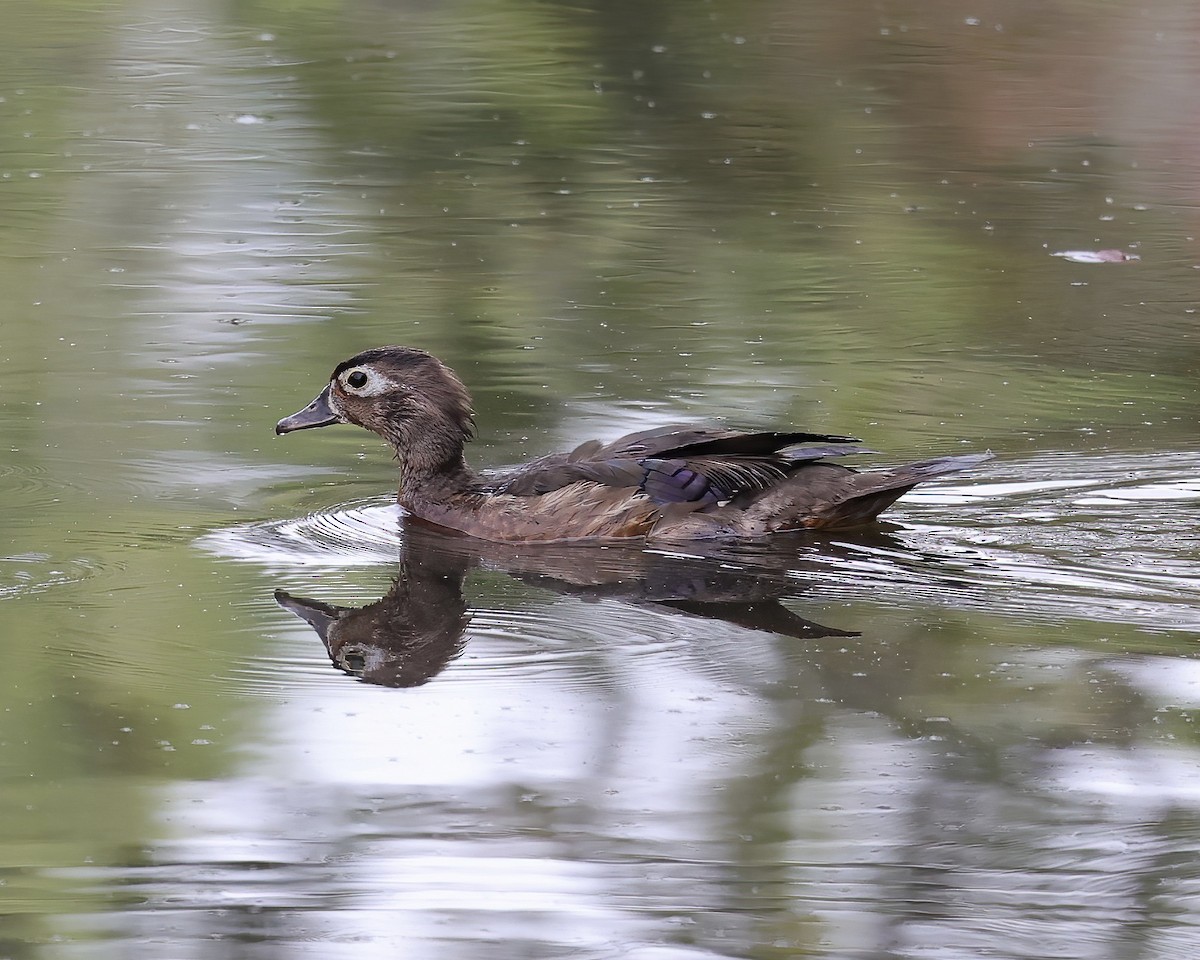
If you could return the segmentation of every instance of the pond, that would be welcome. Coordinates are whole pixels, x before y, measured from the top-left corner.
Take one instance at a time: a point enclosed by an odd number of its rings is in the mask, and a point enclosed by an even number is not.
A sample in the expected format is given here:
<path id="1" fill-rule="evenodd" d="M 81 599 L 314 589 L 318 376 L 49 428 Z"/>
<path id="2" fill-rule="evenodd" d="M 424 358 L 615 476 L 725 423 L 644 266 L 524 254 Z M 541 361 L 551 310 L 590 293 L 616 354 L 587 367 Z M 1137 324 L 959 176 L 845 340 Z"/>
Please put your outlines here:
<path id="1" fill-rule="evenodd" d="M 222 3 L 161 0 L 9 0 L 0 49 L 0 267 L 7 303 L 0 331 L 0 613 L 8 667 L 0 684 L 0 956 L 8 958 L 393 957 L 514 958 L 1193 958 L 1200 925 L 1200 627 L 1197 291 L 1200 146 L 1192 116 L 1200 26 L 1180 5 L 701 2 Z M 395 502 L 397 466 L 379 439 L 349 425 L 275 438 L 274 422 L 312 400 L 341 359 L 386 342 L 428 349 L 456 369 L 476 399 L 472 465 L 492 467 L 659 424 L 690 422 L 854 435 L 872 449 L 863 467 L 990 450 L 995 459 L 907 494 L 874 528 L 740 545 L 657 548 L 491 546 L 406 524 Z"/>

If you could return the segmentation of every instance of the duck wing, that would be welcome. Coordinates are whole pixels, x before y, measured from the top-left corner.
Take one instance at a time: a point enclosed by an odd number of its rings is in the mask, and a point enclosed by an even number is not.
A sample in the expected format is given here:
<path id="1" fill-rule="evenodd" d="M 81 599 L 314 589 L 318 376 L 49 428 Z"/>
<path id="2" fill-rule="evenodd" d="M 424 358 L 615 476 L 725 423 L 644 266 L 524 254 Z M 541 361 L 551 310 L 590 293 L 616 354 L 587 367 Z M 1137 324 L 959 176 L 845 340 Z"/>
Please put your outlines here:
<path id="1" fill-rule="evenodd" d="M 803 443 L 852 444 L 856 438 L 804 432 L 769 432 L 749 433 L 701 428 L 673 427 L 630 434 L 606 444 L 591 440 L 569 452 L 541 458 L 493 479 L 492 492 L 521 496 L 538 496 L 580 481 L 639 490 L 656 503 L 690 503 L 700 507 L 728 500 L 740 493 L 763 490 L 783 479 L 802 464 L 829 457 L 868 451 L 858 447 L 826 446 L 789 450 Z"/>
<path id="2" fill-rule="evenodd" d="M 602 459 L 625 456 L 649 456 L 665 458 L 683 456 L 763 456 L 775 454 L 787 448 L 806 443 L 858 443 L 858 438 L 798 431 L 780 432 L 750 432 L 683 425 L 674 425 L 628 434 L 606 444 L 591 440 L 565 455 L 573 459 Z"/>
<path id="3" fill-rule="evenodd" d="M 789 448 L 808 443 L 847 444 L 860 442 L 858 438 L 845 436 L 792 431 L 788 432 L 761 432 L 749 433 L 729 431 L 693 431 L 669 435 L 662 439 L 672 439 L 676 441 L 668 446 L 659 448 L 656 452 L 657 456 L 714 457 L 749 457 L 774 455 Z"/>

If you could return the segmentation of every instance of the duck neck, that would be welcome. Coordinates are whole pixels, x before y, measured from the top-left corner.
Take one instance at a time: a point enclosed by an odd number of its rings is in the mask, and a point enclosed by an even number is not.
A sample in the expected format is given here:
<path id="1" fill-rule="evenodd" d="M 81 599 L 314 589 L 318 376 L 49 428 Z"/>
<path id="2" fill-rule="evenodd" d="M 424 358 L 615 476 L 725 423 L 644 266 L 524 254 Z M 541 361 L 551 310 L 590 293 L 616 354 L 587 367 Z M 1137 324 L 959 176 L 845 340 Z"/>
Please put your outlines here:
<path id="1" fill-rule="evenodd" d="M 461 443 L 447 446 L 439 445 L 424 448 L 411 445 L 394 445 L 400 470 L 399 485 L 399 499 L 402 504 L 410 504 L 419 501 L 439 501 L 452 496 L 468 492 L 477 485 L 477 476 L 466 463 Z"/>

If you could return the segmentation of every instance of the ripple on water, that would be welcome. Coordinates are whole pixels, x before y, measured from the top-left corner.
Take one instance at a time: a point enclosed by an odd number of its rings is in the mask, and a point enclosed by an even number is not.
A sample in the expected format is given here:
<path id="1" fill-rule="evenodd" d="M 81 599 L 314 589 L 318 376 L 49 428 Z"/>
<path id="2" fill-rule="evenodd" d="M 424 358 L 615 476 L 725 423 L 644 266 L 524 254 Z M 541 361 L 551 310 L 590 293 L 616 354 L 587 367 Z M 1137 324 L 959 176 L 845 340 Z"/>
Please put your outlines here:
<path id="1" fill-rule="evenodd" d="M 697 688 L 699 694 L 711 695 L 716 688 L 765 682 L 780 668 L 770 646 L 747 651 L 744 631 L 735 627 L 716 629 L 708 620 L 703 631 L 695 631 L 695 620 L 668 609 L 603 600 L 587 601 L 572 597 L 545 596 L 540 590 L 499 606 L 494 595 L 476 601 L 479 589 L 468 583 L 461 632 L 445 638 L 440 659 L 424 678 L 415 683 L 391 683 L 377 672 L 371 682 L 402 686 L 419 685 L 437 675 L 440 683 L 483 685 L 492 691 L 523 687 L 532 681 L 563 691 L 599 687 L 629 689 L 661 680 L 665 673 L 679 677 L 675 689 Z M 232 672 L 236 681 L 265 696 L 309 690 L 318 695 L 331 673 L 325 635 L 288 617 L 285 644 L 270 654 L 239 663 Z M 386 647 L 374 658 L 360 645 L 356 651 L 377 662 L 392 656 L 404 643 Z M 427 611 L 400 611 L 402 620 L 420 623 Z M 369 609 L 371 597 L 346 605 L 353 610 Z M 321 593 L 315 585 L 308 593 Z"/>
<path id="2" fill-rule="evenodd" d="M 392 499 L 371 498 L 308 514 L 299 518 L 248 524 L 209 532 L 199 539 L 199 546 L 221 557 L 259 564 L 270 570 L 313 567 L 336 568 L 366 566 L 397 562 L 400 543 L 399 525 L 400 509 Z"/>
<path id="3" fill-rule="evenodd" d="M 553 679 L 559 686 L 580 687 L 611 684 L 618 671 L 626 674 L 627 680 L 636 676 L 642 658 L 652 658 L 660 669 L 671 662 L 695 659 L 697 651 L 679 628 L 680 617 L 615 601 L 587 602 L 572 598 L 539 599 L 518 608 L 478 610 L 472 617 L 470 632 L 471 641 L 456 677 L 462 681 L 521 682 L 536 678 Z"/>
<path id="4" fill-rule="evenodd" d="M 1200 630 L 1200 575 L 1190 545 L 1200 494 L 1200 457 L 1192 453 L 1085 456 L 1054 454 L 1017 461 L 994 461 L 983 470 L 983 482 L 968 477 L 913 492 L 894 513 L 903 528 L 894 547 L 864 544 L 830 565 L 829 575 L 842 592 L 862 593 L 866 588 L 906 605 L 915 597 L 937 603 L 1032 617 L 1080 618 L 1129 623 L 1154 629 Z"/>
<path id="5" fill-rule="evenodd" d="M 250 524 L 206 534 L 200 542 L 205 549 L 236 560 L 252 562 L 284 575 L 279 584 L 290 600 L 309 604 L 317 619 L 293 606 L 286 607 L 309 623 L 307 627 L 283 613 L 288 647 L 238 665 L 235 678 L 265 695 L 328 679 L 329 661 L 321 657 L 323 642 L 337 664 L 365 669 L 375 683 L 406 686 L 446 669 L 455 682 L 507 685 L 543 678 L 562 688 L 609 684 L 636 685 L 649 657 L 657 670 L 677 668 L 707 690 L 713 684 L 746 683 L 748 664 L 759 679 L 777 664 L 759 665 L 754 654 L 725 655 L 717 647 L 741 647 L 746 635 L 741 627 L 696 629 L 697 618 L 656 602 L 657 598 L 689 599 L 708 575 L 726 576 L 731 565 L 701 558 L 680 558 L 635 548 L 563 547 L 488 549 L 487 545 L 425 531 L 419 542 L 407 544 L 409 589 L 397 587 L 394 578 L 402 544 L 395 505 L 371 500 L 290 520 Z M 335 574 L 338 570 L 380 566 L 365 597 L 363 584 Z"/>
<path id="6" fill-rule="evenodd" d="M 678 584 L 708 586 L 707 572 L 742 565 L 750 581 L 784 585 L 781 595 L 799 617 L 814 598 L 826 607 L 830 601 L 979 610 L 1024 621 L 1086 619 L 1132 624 L 1155 630 L 1200 630 L 1200 580 L 1185 537 L 1195 515 L 1188 501 L 1200 498 L 1194 454 L 1081 456 L 1050 455 L 991 463 L 971 476 L 921 489 L 902 502 L 894 514 L 899 526 L 872 535 L 813 538 L 678 560 L 687 565 Z M 730 657 L 721 645 L 745 639 L 739 627 L 697 628 L 697 618 L 658 602 L 647 586 L 673 582 L 674 570 L 645 562 L 654 551 L 606 552 L 607 563 L 594 563 L 597 548 L 520 549 L 497 553 L 478 547 L 484 559 L 458 570 L 447 604 L 467 617 L 465 649 L 452 646 L 458 621 L 439 624 L 445 659 L 457 681 L 501 682 L 546 676 L 565 686 L 608 682 L 627 665 L 624 682 L 636 684 L 639 655 L 652 656 L 659 671 L 676 664 L 716 684 L 759 678 L 772 669 L 769 653 Z M 390 500 L 368 499 L 289 520 L 250 524 L 206 534 L 200 545 L 218 555 L 261 565 L 274 572 L 304 574 L 300 584 L 284 581 L 280 587 L 328 603 L 343 601 L 321 594 L 310 573 L 382 565 L 389 575 L 377 581 L 381 593 L 388 589 L 402 545 L 398 509 Z M 318 656 L 285 657 L 248 668 L 247 678 L 277 686 L 281 676 L 327 676 L 328 663 Z M 559 560 L 559 569 L 528 566 L 534 555 Z M 383 598 L 367 597 L 354 603 L 360 611 L 379 606 Z M 591 571 L 606 577 L 597 591 L 583 584 Z M 441 538 L 451 556 L 461 539 Z"/>
<path id="7" fill-rule="evenodd" d="M 34 510 L 59 501 L 70 488 L 64 485 L 57 477 L 50 479 L 44 467 L 34 464 L 17 462 L 0 464 L 0 492 L 6 504 L 23 509 Z"/>
<path id="8" fill-rule="evenodd" d="M 85 558 L 64 559 L 43 553 L 27 553 L 0 558 L 0 600 L 23 594 L 37 593 L 60 585 L 76 583 L 96 575 L 97 567 L 93 562 Z"/>

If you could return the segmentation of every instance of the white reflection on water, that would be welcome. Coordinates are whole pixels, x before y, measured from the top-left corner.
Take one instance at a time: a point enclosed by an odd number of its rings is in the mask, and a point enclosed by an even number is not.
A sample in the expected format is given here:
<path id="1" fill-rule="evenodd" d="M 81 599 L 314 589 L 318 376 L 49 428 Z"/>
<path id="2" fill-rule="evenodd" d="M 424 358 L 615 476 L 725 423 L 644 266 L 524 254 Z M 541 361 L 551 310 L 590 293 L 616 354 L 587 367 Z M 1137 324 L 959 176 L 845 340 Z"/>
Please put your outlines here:
<path id="1" fill-rule="evenodd" d="M 248 321 L 296 323 L 351 308 L 351 260 L 365 250 L 364 230 L 371 217 L 354 191 L 330 189 L 331 172 L 299 158 L 319 156 L 326 142 L 288 68 L 274 62 L 269 42 L 242 45 L 215 32 L 213 23 L 182 7 L 175 16 L 126 24 L 115 35 L 119 47 L 113 71 L 93 94 L 104 103 L 103 124 L 88 131 L 76 150 L 87 175 L 80 178 L 73 212 L 83 228 L 99 234 L 91 245 L 113 264 L 107 286 L 122 289 L 123 303 L 137 302 L 138 355 L 177 359 L 199 352 L 205 362 L 246 360 L 238 327 Z"/>
<path id="2" fill-rule="evenodd" d="M 1155 939 L 1159 956 L 1185 958 L 1175 939 L 1198 918 L 1178 910 L 1200 891 L 1200 875 L 1179 850 L 1200 812 L 1196 749 L 1159 731 L 1156 721 L 1186 727 L 1200 677 L 1180 658 L 1097 653 L 1097 644 L 1041 643 L 1036 625 L 1100 615 L 1114 623 L 1162 623 L 1193 605 L 1194 575 L 1150 560 L 1155 549 L 1179 559 L 1173 517 L 1145 514 L 1143 498 L 1105 497 L 1108 491 L 1176 489 L 1195 466 L 1191 457 L 1048 458 L 992 464 L 980 483 L 938 484 L 905 505 L 890 545 L 832 541 L 796 557 L 795 604 L 845 597 L 850 621 L 869 606 L 1007 617 L 1013 630 L 957 652 L 925 636 L 911 659 L 893 658 L 895 625 L 864 637 L 797 641 L 612 600 L 589 601 L 501 583 L 492 569 L 467 587 L 472 616 L 463 657 L 422 687 L 400 692 L 351 682 L 331 672 L 307 626 L 284 621 L 269 660 L 239 664 L 227 681 L 273 705 L 257 737 L 242 748 L 242 774 L 219 783 L 184 783 L 170 789 L 159 869 L 134 884 L 174 916 L 182 939 L 251 930 L 246 914 L 272 908 L 277 938 L 300 928 L 319 945 L 354 937 L 368 955 L 483 957 L 500 942 L 505 956 L 739 956 L 747 943 L 771 943 L 781 951 L 843 957 L 1108 956 L 1099 945 L 1127 943 L 1128 925 L 1172 902 L 1176 920 Z M 345 592 L 366 564 L 393 564 L 398 542 L 394 504 L 372 499 L 290 520 L 214 531 L 200 542 L 206 550 L 266 568 L 292 584 Z M 1116 582 L 1106 574 L 1115 556 L 1135 574 Z"/>
<path id="3" fill-rule="evenodd" d="M 487 611 L 461 669 L 406 694 L 344 682 L 274 685 L 275 705 L 259 737 L 244 746 L 243 777 L 220 783 L 185 783 L 172 786 L 163 826 L 175 837 L 157 853 L 169 866 L 143 880 L 158 909 L 180 900 L 190 909 L 173 920 L 194 937 L 213 926 L 212 910 L 312 908 L 320 913 L 305 928 L 325 942 L 351 937 L 377 956 L 416 956 L 475 955 L 468 943 L 505 942 L 505 956 L 517 956 L 522 942 L 535 951 L 571 948 L 583 956 L 625 955 L 692 925 L 691 912 L 720 906 L 725 876 L 743 840 L 721 812 L 731 783 L 753 774 L 763 755 L 759 737 L 771 719 L 764 697 L 746 681 L 780 669 L 769 647 L 749 648 L 742 630 L 710 631 L 694 646 L 665 642 L 662 620 L 616 619 L 614 604 L 569 602 L 557 614 L 565 624 L 587 625 L 586 651 L 548 671 L 556 653 L 514 663 L 505 655 L 519 640 L 504 634 L 505 610 Z M 226 913 L 221 930 L 236 929 L 236 916 Z M 728 670 L 713 671 L 713 659 L 729 659 Z"/>
<path id="4" fill-rule="evenodd" d="M 1046 771 L 1045 780 L 1049 786 L 1064 792 L 1075 792 L 1103 799 L 1107 804 L 1133 811 L 1140 817 L 1169 814 L 1172 809 L 1181 807 L 1200 809 L 1200 773 L 1195 750 L 1188 747 L 1126 748 L 1086 745 L 1058 752 Z"/>
<path id="5" fill-rule="evenodd" d="M 260 931 L 324 944 L 352 938 L 365 956 L 475 956 L 482 943 L 504 943 L 502 955 L 633 956 L 676 941 L 701 945 L 715 956 L 739 955 L 739 944 L 776 940 L 785 949 L 820 949 L 828 956 L 875 956 L 886 949 L 951 959 L 1008 946 L 1012 957 L 1071 956 L 1078 945 L 1111 942 L 1146 909 L 1144 885 L 1177 855 L 1159 821 L 1200 811 L 1194 778 L 1179 766 L 1192 751 L 1080 747 L 1059 751 L 1013 741 L 1000 779 L 950 772 L 967 757 L 941 739 L 900 737 L 886 718 L 827 706 L 816 740 L 798 724 L 795 757 L 804 772 L 785 772 L 783 790 L 768 785 L 756 804 L 751 793 L 764 768 L 764 736 L 783 719 L 761 698 L 702 682 L 684 665 L 658 662 L 628 687 L 620 676 L 604 692 L 558 683 L 434 684 L 411 696 L 346 684 L 296 692 L 278 707 L 263 742 L 246 746 L 242 776 L 214 783 L 177 783 L 165 803 L 165 826 L 175 838 L 157 848 L 159 866 L 132 877 L 133 890 L 149 896 L 157 924 L 169 917 L 177 940 Z M 1197 886 L 1194 870 L 1173 879 L 1183 894 Z M 265 909 L 273 919 L 264 926 L 250 920 Z M 704 703 L 680 710 L 697 693 Z"/>

